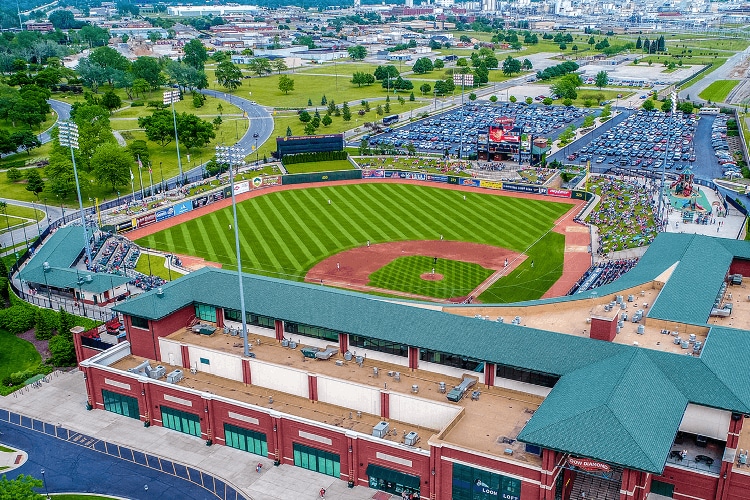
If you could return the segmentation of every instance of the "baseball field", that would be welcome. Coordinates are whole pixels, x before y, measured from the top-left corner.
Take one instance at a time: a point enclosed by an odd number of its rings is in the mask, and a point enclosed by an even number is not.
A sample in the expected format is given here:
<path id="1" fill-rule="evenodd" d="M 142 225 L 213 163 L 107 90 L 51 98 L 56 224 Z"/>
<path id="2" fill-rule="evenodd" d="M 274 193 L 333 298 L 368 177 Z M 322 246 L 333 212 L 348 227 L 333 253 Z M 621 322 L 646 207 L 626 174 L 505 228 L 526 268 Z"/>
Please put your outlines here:
<path id="1" fill-rule="evenodd" d="M 539 298 L 561 277 L 563 268 L 564 235 L 551 231 L 555 221 L 572 208 L 571 204 L 400 183 L 354 183 L 341 185 L 277 191 L 248 199 L 237 205 L 242 254 L 243 271 L 290 280 L 322 282 L 327 285 L 394 295 L 448 299 L 467 297 L 474 289 L 482 294 L 472 297 L 484 302 L 509 302 Z M 234 237 L 231 206 L 138 239 L 139 245 L 173 253 L 198 257 L 236 269 Z M 365 281 L 357 282 L 355 274 L 363 272 L 358 267 L 368 268 Z M 494 274 L 496 279 L 483 288 L 477 287 Z M 348 286 L 348 279 L 363 286 Z"/>

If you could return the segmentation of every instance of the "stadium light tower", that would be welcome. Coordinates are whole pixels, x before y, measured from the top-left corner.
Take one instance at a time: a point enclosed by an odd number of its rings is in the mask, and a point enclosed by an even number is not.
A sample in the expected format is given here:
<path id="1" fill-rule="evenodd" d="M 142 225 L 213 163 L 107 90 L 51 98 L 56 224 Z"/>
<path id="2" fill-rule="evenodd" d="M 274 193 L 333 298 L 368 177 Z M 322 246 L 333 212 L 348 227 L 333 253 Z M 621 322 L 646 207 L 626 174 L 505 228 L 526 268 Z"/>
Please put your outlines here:
<path id="1" fill-rule="evenodd" d="M 88 260 L 87 269 L 92 263 L 92 258 L 86 223 L 85 213 L 83 207 L 79 181 L 76 164 L 74 150 L 79 148 L 78 139 L 78 126 L 73 121 L 63 121 L 59 123 L 59 130 L 58 139 L 61 146 L 65 147 L 69 147 L 74 171 L 74 175 L 83 231 L 86 255 Z"/>
<path id="2" fill-rule="evenodd" d="M 181 160 L 176 122 L 175 103 L 180 100 L 180 94 L 179 90 L 173 90 L 169 91 L 165 91 L 163 95 L 163 104 L 167 105 L 171 104 L 172 107 L 174 128 L 178 162 L 179 172 L 179 184 L 182 185 L 183 181 L 183 172 Z"/>
<path id="3" fill-rule="evenodd" d="M 240 245 L 236 204 L 233 167 L 234 163 L 238 165 L 244 163 L 245 150 L 237 147 L 216 146 L 216 156 L 219 163 L 229 163 L 229 168 L 230 184 L 232 200 L 233 219 L 236 248 L 237 268 L 239 287 L 240 306 L 241 312 L 242 333 L 244 352 L 245 357 L 250 357 L 250 348 L 248 338 L 244 291 L 240 250 Z"/>

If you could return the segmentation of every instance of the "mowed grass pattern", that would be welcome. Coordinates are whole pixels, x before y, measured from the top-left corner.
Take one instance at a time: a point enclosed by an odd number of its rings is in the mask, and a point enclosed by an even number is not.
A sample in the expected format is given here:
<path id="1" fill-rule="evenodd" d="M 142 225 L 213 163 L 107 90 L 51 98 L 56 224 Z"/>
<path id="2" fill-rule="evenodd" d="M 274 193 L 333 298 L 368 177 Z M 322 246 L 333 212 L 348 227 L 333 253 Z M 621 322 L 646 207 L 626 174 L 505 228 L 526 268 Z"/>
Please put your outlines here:
<path id="1" fill-rule="evenodd" d="M 568 204 L 404 184 L 359 183 L 354 184 L 282 191 L 246 200 L 237 206 L 242 252 L 243 271 L 292 280 L 302 280 L 309 269 L 323 259 L 344 250 L 372 243 L 413 240 L 438 240 L 442 234 L 444 239 L 488 244 L 534 255 L 541 261 L 549 247 L 532 246 L 552 227 L 554 221 L 572 207 Z M 225 268 L 236 268 L 231 208 L 229 207 L 137 240 L 139 245 L 165 251 L 196 256 L 224 264 Z M 512 293 L 502 293 L 504 301 L 519 300 L 516 296 L 527 298 L 523 281 L 535 280 L 547 283 L 540 294 L 534 289 L 531 298 L 538 298 L 562 273 L 563 235 L 557 235 L 560 248 L 556 276 L 544 274 L 541 266 L 527 272 L 523 279 L 515 280 Z M 555 253 L 549 259 L 558 260 Z"/>
<path id="2" fill-rule="evenodd" d="M 494 272 L 477 264 L 453 260 L 440 259 L 433 265 L 433 257 L 425 256 L 409 256 L 398 258 L 370 275 L 369 286 L 411 293 L 438 298 L 449 298 L 466 296 Z M 435 273 L 443 275 L 443 279 L 439 281 L 424 280 L 420 276 L 424 273 L 430 273 L 434 267 Z"/>

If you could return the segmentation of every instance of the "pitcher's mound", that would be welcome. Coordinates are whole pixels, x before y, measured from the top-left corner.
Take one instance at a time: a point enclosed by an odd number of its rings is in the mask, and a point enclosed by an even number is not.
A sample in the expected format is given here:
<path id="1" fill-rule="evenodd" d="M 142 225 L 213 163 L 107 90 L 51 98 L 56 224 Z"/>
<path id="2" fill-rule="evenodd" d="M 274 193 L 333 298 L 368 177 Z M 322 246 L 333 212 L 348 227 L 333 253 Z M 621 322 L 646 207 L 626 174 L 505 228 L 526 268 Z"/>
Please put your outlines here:
<path id="1" fill-rule="evenodd" d="M 427 281 L 441 281 L 444 277 L 442 274 L 438 273 L 424 273 L 420 275 L 420 279 Z"/>

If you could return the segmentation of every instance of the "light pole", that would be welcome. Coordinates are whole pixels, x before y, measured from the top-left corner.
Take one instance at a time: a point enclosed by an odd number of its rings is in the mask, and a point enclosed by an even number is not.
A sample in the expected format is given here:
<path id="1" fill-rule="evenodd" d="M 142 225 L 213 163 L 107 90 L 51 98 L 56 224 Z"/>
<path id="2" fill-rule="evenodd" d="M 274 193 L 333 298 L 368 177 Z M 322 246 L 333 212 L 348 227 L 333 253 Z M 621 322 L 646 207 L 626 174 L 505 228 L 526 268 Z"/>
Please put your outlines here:
<path id="1" fill-rule="evenodd" d="M 159 165 L 161 178 L 161 190 L 163 195 L 163 199 L 165 196 L 165 192 L 164 179 L 162 166 L 162 162 L 160 161 Z"/>
<path id="2" fill-rule="evenodd" d="M 241 164 L 245 156 L 245 150 L 234 146 L 216 146 L 216 158 L 221 163 L 229 163 L 229 184 L 232 191 L 232 217 L 234 217 L 234 236 L 235 250 L 237 253 L 237 277 L 240 287 L 240 314 L 242 317 L 242 343 L 244 347 L 246 357 L 250 357 L 250 345 L 247 340 L 247 319 L 245 316 L 245 289 L 242 280 L 242 259 L 240 255 L 240 233 L 237 224 L 237 202 L 234 195 L 234 174 L 232 168 L 233 163 Z"/>
<path id="3" fill-rule="evenodd" d="M 659 218 L 659 224 L 662 225 L 662 230 L 664 230 L 664 225 L 662 220 L 663 216 L 662 209 L 663 211 L 663 201 L 665 182 L 665 175 L 666 165 L 669 154 L 669 144 L 670 134 L 667 134 L 664 160 L 662 166 L 661 177 L 661 181 L 659 190 L 658 207 L 657 213 Z M 672 103 L 671 114 L 672 123 L 674 121 L 674 116 L 676 112 L 676 104 L 677 96 L 674 89 L 671 94 Z"/>
<path id="4" fill-rule="evenodd" d="M 42 469 L 41 472 L 43 479 L 43 483 L 45 490 L 46 499 L 49 500 L 50 500 L 50 496 L 48 490 L 46 482 L 45 471 L 46 470 Z"/>
<path id="5" fill-rule="evenodd" d="M 163 104 L 172 104 L 173 117 L 173 121 L 175 134 L 175 138 L 177 153 L 179 172 L 179 182 L 181 186 L 183 177 L 183 172 L 180 153 L 176 122 L 176 114 L 174 104 L 180 100 L 180 94 L 179 90 L 173 90 L 171 91 L 165 91 L 163 95 Z"/>
<path id="6" fill-rule="evenodd" d="M 49 304 L 50 309 L 53 309 L 52 305 L 50 289 L 48 283 L 48 281 L 46 277 L 47 272 L 51 269 L 48 262 L 44 262 L 43 267 L 43 272 L 45 283 L 45 287 L 46 287 Z"/>
<path id="7" fill-rule="evenodd" d="M 74 150 L 79 148 L 78 141 L 78 126 L 72 121 L 64 121 L 59 123 L 59 134 L 58 138 L 61 146 L 70 148 L 71 157 L 73 166 L 77 195 L 78 199 L 84 238 L 86 256 L 88 261 L 87 267 L 92 264 L 92 259 L 84 210 L 82 200 L 78 175 L 76 166 Z"/>

